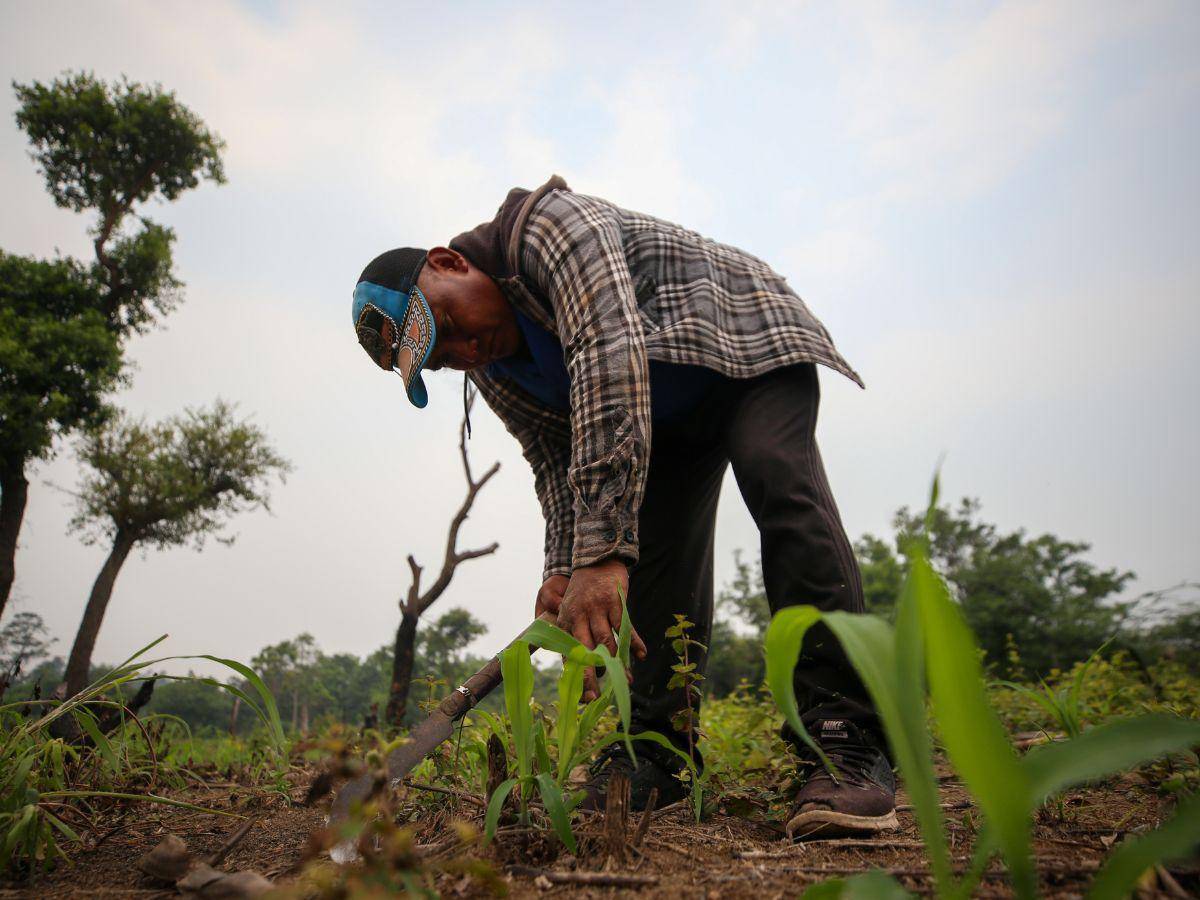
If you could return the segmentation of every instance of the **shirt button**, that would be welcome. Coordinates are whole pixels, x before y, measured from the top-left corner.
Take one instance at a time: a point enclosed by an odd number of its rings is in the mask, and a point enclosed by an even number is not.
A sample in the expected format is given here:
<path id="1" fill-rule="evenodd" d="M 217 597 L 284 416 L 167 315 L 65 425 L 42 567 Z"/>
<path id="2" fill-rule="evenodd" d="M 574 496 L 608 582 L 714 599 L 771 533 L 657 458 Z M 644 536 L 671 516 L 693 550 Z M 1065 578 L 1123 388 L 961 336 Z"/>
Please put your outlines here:
<path id="1" fill-rule="evenodd" d="M 628 542 L 634 542 L 635 538 L 634 534 L 631 529 L 626 529 L 624 532 L 624 539 Z"/>
<path id="2" fill-rule="evenodd" d="M 616 540 L 616 534 L 615 530 L 611 528 L 607 528 L 603 533 L 604 540 L 611 542 Z"/>

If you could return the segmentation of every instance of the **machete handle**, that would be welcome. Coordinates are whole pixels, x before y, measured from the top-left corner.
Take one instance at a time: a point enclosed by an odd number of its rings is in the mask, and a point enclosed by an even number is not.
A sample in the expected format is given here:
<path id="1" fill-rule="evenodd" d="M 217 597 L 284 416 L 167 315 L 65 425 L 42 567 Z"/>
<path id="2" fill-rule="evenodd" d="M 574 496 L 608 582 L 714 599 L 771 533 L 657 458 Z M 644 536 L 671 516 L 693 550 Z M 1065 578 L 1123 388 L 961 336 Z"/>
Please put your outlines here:
<path id="1" fill-rule="evenodd" d="M 487 664 L 446 697 L 438 707 L 440 712 L 453 720 L 459 719 L 480 702 L 503 680 L 498 656 L 492 658 Z M 557 619 L 557 613 L 547 610 L 537 618 L 553 625 Z M 529 652 L 533 652 L 538 648 L 531 646 Z"/>

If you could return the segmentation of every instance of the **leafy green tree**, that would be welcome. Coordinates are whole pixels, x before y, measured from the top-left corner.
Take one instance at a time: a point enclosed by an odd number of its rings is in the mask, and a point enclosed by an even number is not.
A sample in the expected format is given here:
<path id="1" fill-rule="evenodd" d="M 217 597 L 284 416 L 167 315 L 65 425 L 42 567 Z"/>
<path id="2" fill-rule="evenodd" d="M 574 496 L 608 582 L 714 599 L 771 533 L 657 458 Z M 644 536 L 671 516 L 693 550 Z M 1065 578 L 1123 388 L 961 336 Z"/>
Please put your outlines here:
<path id="1" fill-rule="evenodd" d="M 232 406 L 219 401 L 210 409 L 198 409 L 153 425 L 121 416 L 86 434 L 77 454 L 88 469 L 77 495 L 78 510 L 70 525 L 89 543 L 110 542 L 110 552 L 94 584 L 67 664 L 66 681 L 68 695 L 85 687 L 92 652 L 118 573 L 132 549 L 138 545 L 160 549 L 191 544 L 200 549 L 209 536 L 227 544 L 233 538 L 219 534 L 228 519 L 240 512 L 268 505 L 270 483 L 278 476 L 282 481 L 291 465 L 271 447 L 264 432 L 250 422 L 236 420 Z"/>
<path id="2" fill-rule="evenodd" d="M 93 234 L 98 276 L 105 288 L 101 309 L 114 329 L 124 333 L 146 329 L 159 314 L 169 313 L 177 301 L 179 284 L 171 274 L 173 231 L 134 214 L 136 207 L 156 197 L 171 202 L 205 178 L 221 184 L 225 179 L 220 154 L 225 144 L 198 117 L 159 85 L 148 86 L 126 80 L 110 85 L 87 73 L 70 73 L 50 83 L 13 84 L 19 105 L 15 121 L 28 135 L 49 192 L 59 207 L 97 214 Z M 123 228 L 132 215 L 141 227 L 130 233 Z"/>
<path id="3" fill-rule="evenodd" d="M 95 261 L 89 268 L 65 259 L 46 262 L 0 254 L 0 476 L 0 615 L 10 594 L 15 575 L 15 554 L 27 499 L 29 463 L 50 455 L 55 438 L 82 426 L 95 426 L 103 408 L 101 398 L 117 385 L 121 365 L 120 340 L 132 332 L 143 331 L 178 302 L 181 283 L 172 275 L 172 230 L 138 215 L 137 208 L 153 199 L 173 201 L 204 178 L 222 183 L 221 141 L 171 93 L 125 80 L 112 86 L 80 72 L 49 83 L 13 84 L 18 103 L 16 122 L 28 136 L 48 190 L 58 206 L 96 215 L 92 232 Z"/>
<path id="4" fill-rule="evenodd" d="M 956 508 L 941 506 L 933 511 L 929 533 L 929 558 L 947 582 L 992 665 L 1004 673 L 1007 661 L 1006 645 L 1010 637 L 1019 649 L 1022 662 L 1031 674 L 1043 675 L 1053 668 L 1064 669 L 1085 658 L 1125 626 L 1132 605 L 1114 600 L 1134 576 L 1132 572 L 1098 568 L 1083 557 L 1091 547 L 1088 543 L 1065 541 L 1049 533 L 1031 537 L 1022 529 L 1006 533 L 979 518 L 980 502 L 965 497 Z M 897 547 L 904 547 L 920 531 L 925 515 L 901 508 L 894 519 Z M 893 576 L 895 562 L 880 553 L 872 578 L 882 584 Z"/>
<path id="5" fill-rule="evenodd" d="M 12 670 L 18 665 L 27 670 L 32 669 L 41 661 L 49 658 L 51 646 L 58 640 L 49 636 L 49 632 L 41 616 L 31 611 L 24 611 L 12 616 L 0 632 L 0 670 Z"/>
<path id="6" fill-rule="evenodd" d="M 460 664 L 465 657 L 465 647 L 476 638 L 487 633 L 487 627 L 464 608 L 452 608 L 418 631 L 418 659 L 424 671 L 441 674 Z"/>
<path id="7" fill-rule="evenodd" d="M 736 573 L 730 583 L 719 592 L 716 603 L 717 612 L 710 635 L 704 685 L 707 693 L 714 696 L 728 696 L 743 679 L 757 686 L 765 676 L 765 659 L 763 653 L 763 636 L 771 617 L 763 580 L 761 561 L 751 564 L 744 560 L 739 549 L 734 554 Z"/>
<path id="8" fill-rule="evenodd" d="M 79 427 L 98 423 L 106 413 L 102 397 L 119 383 L 122 365 L 120 348 L 98 307 L 99 286 L 89 272 L 71 260 L 46 261 L 0 253 L 0 617 L 8 600 L 15 577 L 15 553 L 28 495 L 28 470 L 32 462 L 52 455 L 56 438 Z"/>
<path id="9" fill-rule="evenodd" d="M 889 544 L 870 534 L 864 534 L 855 544 L 854 548 L 856 557 L 859 563 L 863 586 L 866 611 L 889 620 L 893 619 L 895 606 L 905 574 L 904 564 Z"/>

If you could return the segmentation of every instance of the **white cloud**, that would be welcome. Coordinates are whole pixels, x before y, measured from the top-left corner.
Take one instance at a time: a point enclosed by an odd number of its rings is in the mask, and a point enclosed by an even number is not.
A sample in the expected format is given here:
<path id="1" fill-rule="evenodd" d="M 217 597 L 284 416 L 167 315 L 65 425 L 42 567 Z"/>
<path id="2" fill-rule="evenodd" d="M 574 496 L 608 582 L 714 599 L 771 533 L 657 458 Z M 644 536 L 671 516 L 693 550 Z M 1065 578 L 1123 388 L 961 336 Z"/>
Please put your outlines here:
<path id="1" fill-rule="evenodd" d="M 884 182 L 879 193 L 888 199 L 959 200 L 994 187 L 1042 143 L 1060 131 L 1067 122 L 1091 53 L 1155 15 L 1150 5 L 1005 0 L 980 18 L 960 12 L 949 17 L 920 16 L 907 4 L 868 3 L 859 18 L 867 44 L 867 57 L 845 77 L 852 135 Z"/>

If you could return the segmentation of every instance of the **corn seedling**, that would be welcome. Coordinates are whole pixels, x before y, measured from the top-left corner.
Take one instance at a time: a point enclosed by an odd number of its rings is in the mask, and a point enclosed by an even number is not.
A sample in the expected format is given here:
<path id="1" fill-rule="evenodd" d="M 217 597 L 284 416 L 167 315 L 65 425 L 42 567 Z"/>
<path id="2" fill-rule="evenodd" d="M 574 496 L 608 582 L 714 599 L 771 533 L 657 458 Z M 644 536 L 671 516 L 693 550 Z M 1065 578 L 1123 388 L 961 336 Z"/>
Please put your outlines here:
<path id="1" fill-rule="evenodd" d="M 1017 897 L 1036 897 L 1037 881 L 1031 849 L 1032 816 L 1036 810 L 1063 790 L 1173 753 L 1186 752 L 1200 742 L 1200 722 L 1164 715 L 1147 715 L 1099 725 L 1070 740 L 1044 745 L 1019 758 L 988 700 L 977 643 L 943 581 L 931 567 L 926 547 L 917 539 L 908 549 L 910 567 L 897 607 L 895 628 L 875 617 L 796 606 L 779 611 L 766 633 L 767 678 L 776 703 L 791 726 L 812 749 L 820 751 L 801 723 L 792 677 L 806 631 L 817 622 L 824 622 L 841 643 L 869 691 L 884 726 L 895 763 L 899 766 L 921 830 L 938 897 L 970 897 L 993 854 L 1001 853 Z M 1097 900 L 1125 897 L 1145 869 L 1194 845 L 1200 826 L 1200 799 L 1181 800 L 1173 817 L 1157 831 L 1118 848 L 1098 875 L 1089 896 Z M 946 828 L 939 800 L 925 706 L 926 686 L 945 752 L 984 814 L 972 864 L 960 879 L 951 868 Z M 817 886 L 805 896 L 884 898 L 909 896 L 898 883 L 878 873 Z M 938 483 L 935 479 L 929 511 L 936 507 Z"/>
<path id="2" fill-rule="evenodd" d="M 206 659 L 229 667 L 246 681 L 246 689 L 207 678 L 193 678 L 232 692 L 257 714 L 269 734 L 279 766 L 285 761 L 286 741 L 272 694 L 254 671 L 235 661 L 212 656 L 141 658 L 164 639 L 164 635 L 66 701 L 24 701 L 0 705 L 0 872 L 27 871 L 39 866 L 48 870 L 64 854 L 61 842 L 79 843 L 79 829 L 89 824 L 89 804 L 100 799 L 146 801 L 227 816 L 235 814 L 201 807 L 142 791 L 120 790 L 136 781 L 139 788 L 168 767 L 157 758 L 153 737 L 141 721 L 111 696 L 120 697 L 122 688 L 147 678 L 141 671 L 150 666 L 173 659 Z M 90 746 L 52 736 L 50 726 L 67 716 L 90 741 Z M 120 712 L 119 728 L 108 734 L 100 728 L 97 709 L 115 709 Z M 51 707 L 39 716 L 36 711 Z"/>
<path id="3" fill-rule="evenodd" d="M 489 799 L 485 820 L 485 840 L 493 838 L 506 798 L 515 791 L 521 824 L 530 824 L 529 801 L 535 791 L 540 795 L 542 806 L 555 834 L 572 853 L 578 851 L 571 825 L 571 814 L 583 797 L 583 792 L 569 793 L 566 783 L 573 768 L 587 760 L 593 751 L 622 740 L 634 761 L 633 740 L 650 740 L 684 755 L 657 731 L 630 735 L 631 703 L 627 674 L 632 627 L 625 609 L 617 635 L 618 653 L 614 656 L 602 645 L 590 651 L 571 635 L 542 621 L 536 622 L 500 655 L 506 709 L 511 733 L 515 773 L 496 788 Z M 533 678 L 530 645 L 562 654 L 564 661 L 558 687 L 559 702 L 558 721 L 554 726 L 556 758 L 552 757 L 542 716 L 535 716 L 532 702 Z M 604 667 L 604 687 L 599 697 L 580 709 L 585 669 L 592 667 Z M 609 705 L 615 705 L 622 730 L 592 743 L 591 734 Z M 500 723 L 493 718 L 493 727 L 500 735 Z"/>

